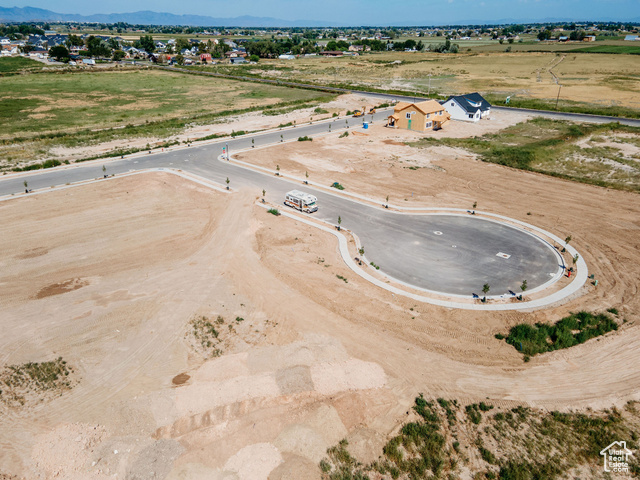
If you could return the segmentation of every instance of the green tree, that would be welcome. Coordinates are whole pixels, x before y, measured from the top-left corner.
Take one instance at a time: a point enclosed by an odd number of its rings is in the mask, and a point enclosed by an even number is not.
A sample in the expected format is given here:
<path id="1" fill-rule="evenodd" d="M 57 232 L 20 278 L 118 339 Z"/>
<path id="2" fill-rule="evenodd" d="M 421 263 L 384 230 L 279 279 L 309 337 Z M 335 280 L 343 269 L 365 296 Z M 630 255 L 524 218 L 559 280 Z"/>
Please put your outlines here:
<path id="1" fill-rule="evenodd" d="M 110 55 L 110 50 L 106 43 L 101 39 L 92 35 L 87 38 L 86 43 L 87 51 L 89 56 L 94 57 L 101 57 Z"/>
<path id="2" fill-rule="evenodd" d="M 184 49 L 190 48 L 190 45 L 188 41 L 184 38 L 178 38 L 175 43 L 175 51 L 179 53 Z"/>
<path id="3" fill-rule="evenodd" d="M 138 43 L 141 48 L 144 49 L 147 53 L 151 53 L 155 52 L 156 48 L 155 43 L 152 36 L 150 35 L 143 35 L 145 36 L 140 36 L 140 39 Z"/>
<path id="4" fill-rule="evenodd" d="M 115 37 L 111 37 L 107 42 L 107 45 L 113 50 L 118 50 L 120 49 L 120 45 L 118 41 Z"/>
<path id="5" fill-rule="evenodd" d="M 487 283 L 486 282 L 483 286 L 482 291 L 484 295 L 483 302 L 486 301 L 486 296 L 487 294 L 490 290 L 490 285 Z"/>
<path id="6" fill-rule="evenodd" d="M 540 41 L 549 40 L 551 37 L 551 31 L 546 29 L 541 31 L 540 31 L 537 36 L 537 37 Z"/>
<path id="7" fill-rule="evenodd" d="M 62 45 L 52 47 L 49 51 L 49 56 L 55 59 L 60 62 L 68 62 L 70 57 L 69 51 L 66 47 Z"/>
<path id="8" fill-rule="evenodd" d="M 81 37 L 77 35 L 73 34 L 69 35 L 66 41 L 67 45 L 70 46 L 82 46 L 84 45 L 84 41 Z"/>
<path id="9" fill-rule="evenodd" d="M 183 55 L 181 54 L 179 54 L 175 56 L 175 62 L 179 65 L 184 65 L 184 60 L 185 60 Z"/>
<path id="10" fill-rule="evenodd" d="M 126 55 L 124 51 L 120 50 L 115 50 L 113 53 L 112 60 L 115 61 L 119 61 L 126 57 Z"/>

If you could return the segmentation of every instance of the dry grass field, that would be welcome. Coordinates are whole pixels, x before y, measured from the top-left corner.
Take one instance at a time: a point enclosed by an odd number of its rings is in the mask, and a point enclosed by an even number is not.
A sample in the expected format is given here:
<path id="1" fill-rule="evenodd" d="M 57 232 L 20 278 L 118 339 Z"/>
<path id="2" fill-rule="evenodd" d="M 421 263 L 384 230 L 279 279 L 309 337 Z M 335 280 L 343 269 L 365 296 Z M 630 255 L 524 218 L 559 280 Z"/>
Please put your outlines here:
<path id="1" fill-rule="evenodd" d="M 173 135 L 182 133 L 188 126 L 213 123 L 227 116 L 279 105 L 304 105 L 307 101 L 314 105 L 331 97 L 319 92 L 156 71 L 135 69 L 122 71 L 39 73 L 0 77 L 0 168 L 9 169 L 18 164 L 55 158 L 52 149 L 63 147 L 83 147 L 116 140 L 122 144 L 132 137 L 165 141 Z M 69 160 L 63 157 L 57 161 Z"/>
<path id="2" fill-rule="evenodd" d="M 429 89 L 429 75 L 431 75 L 431 93 L 436 92 L 443 96 L 478 91 L 486 94 L 555 100 L 558 93 L 558 81 L 562 84 L 561 99 L 593 105 L 640 108 L 640 55 L 583 54 L 554 52 L 504 52 L 505 44 L 501 52 L 448 54 L 392 52 L 340 58 L 307 57 L 294 60 L 263 60 L 256 66 L 225 68 L 236 73 L 242 72 L 273 78 L 329 84 L 347 83 L 356 86 L 399 89 L 427 93 Z"/>

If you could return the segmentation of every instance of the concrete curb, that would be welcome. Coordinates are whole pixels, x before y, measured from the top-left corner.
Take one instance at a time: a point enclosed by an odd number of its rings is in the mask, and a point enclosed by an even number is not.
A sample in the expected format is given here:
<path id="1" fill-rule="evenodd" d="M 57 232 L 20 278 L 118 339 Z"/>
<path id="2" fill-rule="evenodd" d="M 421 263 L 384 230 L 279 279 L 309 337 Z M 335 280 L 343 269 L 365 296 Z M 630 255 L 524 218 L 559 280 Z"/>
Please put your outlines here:
<path id="1" fill-rule="evenodd" d="M 7 195 L 0 197 L 0 202 L 12 200 L 28 198 L 32 196 L 44 194 L 81 186 L 113 180 L 136 175 L 154 172 L 162 172 L 172 174 L 226 194 L 232 193 L 233 189 L 228 190 L 223 186 L 202 177 L 181 171 L 177 169 L 171 169 L 163 167 L 157 167 L 129 172 L 103 178 L 96 179 L 56 186 L 52 188 L 41 189 L 28 193 L 24 193 L 13 195 Z"/>
<path id="2" fill-rule="evenodd" d="M 526 294 L 537 293 L 549 287 L 561 278 L 566 266 L 563 258 L 552 244 L 539 235 L 546 237 L 562 245 L 564 240 L 553 234 L 533 225 L 498 214 L 476 210 L 476 215 L 485 217 L 484 220 L 505 224 L 513 228 L 517 228 L 545 243 L 552 249 L 560 261 L 560 265 L 554 278 L 544 284 L 526 292 Z M 509 309 L 524 309 L 536 308 L 558 302 L 579 291 L 588 278 L 588 267 L 580 255 L 576 265 L 578 272 L 571 284 L 547 297 L 511 305 L 518 305 L 519 308 L 514 307 Z M 389 213 L 400 215 L 461 215 L 469 213 L 469 210 L 456 208 L 424 207 L 407 207 L 393 206 L 393 209 L 383 209 Z M 331 192 L 330 188 L 309 181 L 307 186 L 318 189 L 322 188 L 323 193 L 343 198 L 372 208 L 378 203 L 363 195 L 346 192 Z M 471 298 L 468 296 L 452 294 L 448 295 L 440 292 L 431 291 L 414 286 L 390 276 L 381 271 L 384 276 L 395 282 L 416 290 L 431 294 L 449 298 Z M 232 154 L 229 158 L 239 167 L 265 174 L 273 175 L 273 170 L 234 159 Z M 293 184 L 300 185 L 303 181 L 296 177 L 280 174 L 279 177 L 283 180 Z M 490 309 L 499 310 L 508 308 L 496 308 L 503 304 L 493 305 L 485 304 L 483 305 L 475 305 L 476 309 Z M 502 300 L 513 297 L 502 295 L 500 296 L 486 296 L 490 300 Z M 448 301 L 448 303 L 455 303 L 455 308 L 469 308 L 467 304 Z M 573 256 L 579 253 L 572 247 L 566 246 L 567 251 Z M 226 157 L 218 156 L 219 161 L 226 161 Z M 255 149 L 242 149 L 237 152 L 245 152 Z M 538 303 L 545 299 L 550 300 L 545 303 Z M 272 145 L 266 145 L 259 148 L 266 148 Z M 562 292 L 561 296 L 557 295 Z"/>
<path id="3" fill-rule="evenodd" d="M 359 276 L 373 284 L 395 295 L 403 296 L 418 301 L 448 308 L 453 308 L 469 310 L 496 311 L 521 310 L 533 311 L 559 302 L 578 291 L 588 279 L 588 273 L 584 262 L 580 257 L 578 264 L 582 261 L 583 267 L 578 266 L 578 274 L 573 282 L 565 288 L 546 297 L 525 302 L 493 304 L 464 303 L 428 297 L 407 292 L 384 282 L 376 278 L 359 268 L 351 257 L 346 237 L 334 229 L 317 223 L 290 212 L 280 211 L 281 215 L 301 222 L 333 235 L 338 239 L 340 253 L 346 265 Z M 259 203 L 255 204 L 265 209 L 274 208 L 270 205 Z M 566 248 L 575 255 L 575 250 Z M 359 241 L 356 240 L 356 247 Z"/>

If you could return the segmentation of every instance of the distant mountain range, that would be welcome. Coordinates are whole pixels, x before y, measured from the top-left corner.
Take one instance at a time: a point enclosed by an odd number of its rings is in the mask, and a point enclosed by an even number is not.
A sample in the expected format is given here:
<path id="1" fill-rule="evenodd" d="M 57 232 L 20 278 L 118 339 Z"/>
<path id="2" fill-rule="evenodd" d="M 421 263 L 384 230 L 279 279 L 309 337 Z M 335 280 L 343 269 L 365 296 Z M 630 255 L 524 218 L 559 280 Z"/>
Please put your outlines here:
<path id="1" fill-rule="evenodd" d="M 199 15 L 180 15 L 149 11 L 142 11 L 126 13 L 99 14 L 87 15 L 57 13 L 49 10 L 30 7 L 21 8 L 17 7 L 9 8 L 0 7 L 0 22 L 27 22 L 32 21 L 65 22 L 106 23 L 124 22 L 129 24 L 150 25 L 174 25 L 197 26 L 242 27 L 311 27 L 334 26 L 344 26 L 344 24 L 314 20 L 295 20 L 291 21 L 268 17 L 241 16 L 232 18 L 221 18 Z"/>
<path id="2" fill-rule="evenodd" d="M 49 10 L 31 7 L 16 7 L 10 8 L 0 7 L 0 22 L 24 22 L 35 21 L 58 22 L 111 23 L 123 22 L 131 24 L 148 25 L 170 25 L 228 27 L 345 27 L 353 24 L 332 21 L 306 20 L 286 20 L 269 17 L 242 16 L 231 18 L 222 18 L 200 15 L 185 15 L 148 11 L 141 11 L 126 13 L 101 14 L 85 15 L 57 13 Z M 524 20 L 504 19 L 492 21 L 488 20 L 474 20 L 449 22 L 439 21 L 435 25 L 479 25 L 486 24 L 496 25 L 507 24 L 571 22 L 581 20 L 576 18 L 546 18 L 537 20 Z M 382 26 L 405 26 L 434 25 L 432 22 L 420 23 L 414 19 L 409 21 L 393 22 L 389 25 L 375 24 Z M 640 17 L 623 20 L 632 23 L 640 23 Z M 591 21 L 618 21 L 614 19 L 591 19 Z"/>

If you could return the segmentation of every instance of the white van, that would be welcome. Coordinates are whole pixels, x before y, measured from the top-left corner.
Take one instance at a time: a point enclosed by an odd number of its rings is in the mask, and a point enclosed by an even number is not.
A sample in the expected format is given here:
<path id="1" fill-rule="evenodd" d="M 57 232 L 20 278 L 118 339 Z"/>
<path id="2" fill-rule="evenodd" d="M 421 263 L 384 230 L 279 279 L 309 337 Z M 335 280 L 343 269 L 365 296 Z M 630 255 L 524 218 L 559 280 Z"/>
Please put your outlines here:
<path id="1" fill-rule="evenodd" d="M 317 200 L 315 196 L 296 190 L 294 190 L 287 193 L 285 198 L 284 205 L 297 209 L 302 212 L 311 213 L 318 211 Z"/>

